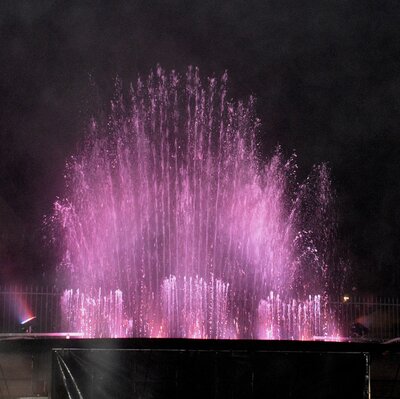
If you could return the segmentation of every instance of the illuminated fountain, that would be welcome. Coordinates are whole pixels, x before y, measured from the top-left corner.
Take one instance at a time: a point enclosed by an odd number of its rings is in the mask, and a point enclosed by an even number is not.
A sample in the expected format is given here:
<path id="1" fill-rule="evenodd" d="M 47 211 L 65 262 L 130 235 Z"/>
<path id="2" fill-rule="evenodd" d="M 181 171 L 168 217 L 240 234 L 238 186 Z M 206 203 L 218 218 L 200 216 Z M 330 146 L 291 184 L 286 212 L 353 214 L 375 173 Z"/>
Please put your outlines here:
<path id="1" fill-rule="evenodd" d="M 335 334 L 335 330 L 327 304 L 329 292 L 335 289 L 333 258 L 335 226 L 329 177 L 325 165 L 316 166 L 304 183 L 297 183 L 295 155 L 286 160 L 279 150 L 269 159 L 262 159 L 257 149 L 256 137 L 259 127 L 252 97 L 246 103 L 227 100 L 226 78 L 201 80 L 197 69 L 191 67 L 183 79 L 173 72 L 168 74 L 159 68 L 144 81 L 140 80 L 131 89 L 129 101 L 118 86 L 109 121 L 93 120 L 82 150 L 67 163 L 65 198 L 56 202 L 54 220 L 62 238 L 63 257 L 59 272 L 66 289 L 62 302 L 66 328 L 83 332 L 90 337 L 146 337 L 304 339 Z"/>

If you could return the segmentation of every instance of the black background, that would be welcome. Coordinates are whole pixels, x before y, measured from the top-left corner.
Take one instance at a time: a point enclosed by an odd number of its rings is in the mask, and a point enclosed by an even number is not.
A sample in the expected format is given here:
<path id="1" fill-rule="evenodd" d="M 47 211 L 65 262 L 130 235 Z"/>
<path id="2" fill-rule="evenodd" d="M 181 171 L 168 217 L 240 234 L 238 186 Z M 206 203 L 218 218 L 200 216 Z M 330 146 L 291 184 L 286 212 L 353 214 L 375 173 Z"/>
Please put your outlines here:
<path id="1" fill-rule="evenodd" d="M 90 79 L 95 80 L 102 100 L 107 101 L 113 93 L 113 79 L 118 75 L 127 83 L 136 79 L 138 73 L 145 74 L 159 62 L 166 69 L 174 68 L 183 74 L 189 64 L 199 66 L 203 76 L 229 71 L 232 98 L 245 98 L 253 93 L 257 98 L 258 114 L 263 123 L 261 141 L 263 154 L 269 155 L 279 142 L 288 155 L 295 149 L 299 157 L 300 174 L 305 176 L 314 163 L 327 161 L 331 169 L 340 214 L 339 245 L 354 269 L 351 285 L 361 293 L 395 295 L 400 282 L 399 259 L 400 217 L 399 204 L 399 174 L 400 30 L 400 5 L 398 1 L 333 0 L 189 1 L 63 1 L 18 0 L 1 2 L 0 12 L 0 283 L 48 281 L 55 266 L 54 250 L 44 244 L 43 215 L 51 213 L 52 204 L 63 189 L 63 171 L 66 158 L 73 153 L 82 137 L 91 108 Z"/>

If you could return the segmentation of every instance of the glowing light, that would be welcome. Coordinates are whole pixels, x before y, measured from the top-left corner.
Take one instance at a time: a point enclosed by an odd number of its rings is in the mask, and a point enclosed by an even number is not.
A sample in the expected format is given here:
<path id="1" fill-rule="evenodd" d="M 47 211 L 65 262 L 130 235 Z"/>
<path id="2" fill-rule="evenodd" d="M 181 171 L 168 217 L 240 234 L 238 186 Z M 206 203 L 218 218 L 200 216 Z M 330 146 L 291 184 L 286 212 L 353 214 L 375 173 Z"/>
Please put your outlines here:
<path id="1" fill-rule="evenodd" d="M 36 316 L 32 316 L 28 318 L 20 322 L 22 323 L 19 324 L 23 325 L 29 323 L 29 322 L 34 320 L 35 318 L 36 320 Z"/>
<path id="2" fill-rule="evenodd" d="M 28 302 L 28 298 L 26 293 L 16 291 L 11 293 L 9 297 L 6 297 L 15 316 L 19 323 L 22 324 L 28 320 L 34 317 L 32 311 Z"/>

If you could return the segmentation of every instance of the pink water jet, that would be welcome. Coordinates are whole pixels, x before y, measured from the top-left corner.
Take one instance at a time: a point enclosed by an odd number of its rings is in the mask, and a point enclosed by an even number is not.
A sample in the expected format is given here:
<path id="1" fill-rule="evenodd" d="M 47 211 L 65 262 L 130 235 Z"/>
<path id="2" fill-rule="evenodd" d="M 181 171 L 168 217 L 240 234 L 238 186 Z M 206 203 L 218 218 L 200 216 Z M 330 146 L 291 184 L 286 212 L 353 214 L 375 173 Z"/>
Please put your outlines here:
<path id="1" fill-rule="evenodd" d="M 329 175 L 325 165 L 316 166 L 304 183 L 297 182 L 295 155 L 286 160 L 279 149 L 268 159 L 263 159 L 257 148 L 257 137 L 260 124 L 255 114 L 253 97 L 245 102 L 227 100 L 227 76 L 202 80 L 196 68 L 189 68 L 185 77 L 158 69 L 132 86 L 127 100 L 118 84 L 109 121 L 93 120 L 82 149 L 67 164 L 65 197 L 55 203 L 54 224 L 59 227 L 63 250 L 59 274 L 67 289 L 63 298 L 64 321 L 69 331 L 75 329 L 91 337 L 144 337 L 302 339 L 334 334 L 335 327 L 327 305 L 329 293 L 336 285 L 332 278 L 336 266 L 333 262 L 335 224 Z"/>

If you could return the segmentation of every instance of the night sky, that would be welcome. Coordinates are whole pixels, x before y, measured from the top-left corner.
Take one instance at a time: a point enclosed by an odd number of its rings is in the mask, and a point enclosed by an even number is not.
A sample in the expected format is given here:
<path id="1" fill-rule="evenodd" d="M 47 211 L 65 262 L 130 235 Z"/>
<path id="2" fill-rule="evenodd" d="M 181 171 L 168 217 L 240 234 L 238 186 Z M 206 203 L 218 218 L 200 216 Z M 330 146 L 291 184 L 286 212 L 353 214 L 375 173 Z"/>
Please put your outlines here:
<path id="1" fill-rule="evenodd" d="M 297 151 L 301 175 L 305 176 L 313 164 L 326 161 L 331 168 L 339 212 L 339 246 L 355 271 L 348 285 L 357 287 L 358 292 L 397 295 L 400 282 L 400 131 L 400 2 L 383 0 L 370 2 L 364 0 L 192 1 L 173 0 L 153 1 L 63 1 L 18 0 L 0 4 L 0 284 L 19 282 L 50 282 L 57 261 L 53 248 L 46 244 L 43 215 L 50 214 L 54 200 L 63 194 L 64 160 L 76 151 L 91 113 L 98 103 L 106 104 L 113 94 L 114 80 L 117 75 L 127 84 L 160 63 L 163 67 L 184 73 L 188 65 L 198 65 L 203 76 L 214 74 L 218 76 L 228 69 L 232 98 L 257 97 L 257 110 L 263 124 L 261 139 L 263 155 L 269 155 L 279 143 L 286 154 Z M 96 82 L 96 97 L 90 84 Z"/>

